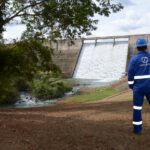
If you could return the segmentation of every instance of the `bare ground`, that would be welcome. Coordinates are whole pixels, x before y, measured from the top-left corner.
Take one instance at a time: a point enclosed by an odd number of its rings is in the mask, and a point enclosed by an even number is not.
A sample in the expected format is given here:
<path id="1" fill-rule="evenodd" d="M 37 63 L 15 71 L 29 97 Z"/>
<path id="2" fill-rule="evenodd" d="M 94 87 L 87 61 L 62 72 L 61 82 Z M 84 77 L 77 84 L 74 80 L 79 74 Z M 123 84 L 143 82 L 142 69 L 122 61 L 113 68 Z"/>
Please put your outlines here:
<path id="1" fill-rule="evenodd" d="M 74 105 L 61 103 L 57 105 L 48 107 L 41 108 L 23 109 L 0 109 L 0 150 L 150 150 L 150 108 L 147 102 L 145 102 L 143 110 L 143 117 L 144 127 L 143 134 L 139 136 L 132 134 L 132 101 L 128 100 L 130 96 L 130 91 L 126 91 L 119 95 L 114 96 L 101 101 L 96 103 L 91 103 Z"/>

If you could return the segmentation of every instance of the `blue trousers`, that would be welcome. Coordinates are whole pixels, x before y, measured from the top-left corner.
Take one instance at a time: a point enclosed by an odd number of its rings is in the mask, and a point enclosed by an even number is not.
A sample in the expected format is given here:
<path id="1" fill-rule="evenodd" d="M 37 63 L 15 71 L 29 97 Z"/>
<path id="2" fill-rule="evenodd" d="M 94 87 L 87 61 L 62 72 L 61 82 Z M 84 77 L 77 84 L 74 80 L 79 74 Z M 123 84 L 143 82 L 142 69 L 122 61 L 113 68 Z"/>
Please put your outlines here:
<path id="1" fill-rule="evenodd" d="M 144 98 L 145 95 L 150 105 L 150 92 L 142 92 L 144 91 L 133 90 L 133 129 L 135 133 L 140 133 L 142 130 L 142 109 Z"/>

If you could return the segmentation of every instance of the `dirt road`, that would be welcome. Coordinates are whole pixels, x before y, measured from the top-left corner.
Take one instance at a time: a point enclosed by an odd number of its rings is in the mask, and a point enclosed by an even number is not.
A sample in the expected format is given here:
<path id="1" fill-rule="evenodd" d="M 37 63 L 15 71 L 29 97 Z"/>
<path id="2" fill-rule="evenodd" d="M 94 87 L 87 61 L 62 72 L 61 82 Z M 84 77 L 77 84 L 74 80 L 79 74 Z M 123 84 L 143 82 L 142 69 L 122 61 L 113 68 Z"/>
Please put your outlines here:
<path id="1" fill-rule="evenodd" d="M 143 117 L 144 127 L 143 134 L 139 136 L 134 135 L 132 132 L 132 102 L 126 99 L 126 94 L 130 93 L 124 93 L 124 94 L 104 100 L 98 103 L 93 103 L 78 105 L 59 104 L 55 106 L 52 106 L 44 108 L 20 109 L 0 109 L 0 150 L 150 150 L 150 108 L 146 101 L 143 109 Z"/>

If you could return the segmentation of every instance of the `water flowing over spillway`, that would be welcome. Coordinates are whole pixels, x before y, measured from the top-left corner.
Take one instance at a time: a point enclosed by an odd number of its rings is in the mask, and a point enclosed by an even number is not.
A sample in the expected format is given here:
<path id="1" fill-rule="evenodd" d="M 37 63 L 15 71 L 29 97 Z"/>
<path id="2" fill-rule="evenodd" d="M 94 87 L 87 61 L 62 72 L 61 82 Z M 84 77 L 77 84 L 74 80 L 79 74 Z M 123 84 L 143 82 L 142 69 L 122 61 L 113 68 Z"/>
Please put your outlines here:
<path id="1" fill-rule="evenodd" d="M 105 39 L 97 40 L 96 44 L 95 41 L 95 40 L 86 41 L 85 39 L 80 55 L 73 77 L 73 78 L 80 79 L 94 79 L 98 80 L 102 82 L 107 82 L 117 80 L 121 78 L 125 72 L 126 70 L 127 57 L 128 51 L 128 39 L 126 38 L 120 39 L 115 39 L 115 41 L 112 39 Z"/>

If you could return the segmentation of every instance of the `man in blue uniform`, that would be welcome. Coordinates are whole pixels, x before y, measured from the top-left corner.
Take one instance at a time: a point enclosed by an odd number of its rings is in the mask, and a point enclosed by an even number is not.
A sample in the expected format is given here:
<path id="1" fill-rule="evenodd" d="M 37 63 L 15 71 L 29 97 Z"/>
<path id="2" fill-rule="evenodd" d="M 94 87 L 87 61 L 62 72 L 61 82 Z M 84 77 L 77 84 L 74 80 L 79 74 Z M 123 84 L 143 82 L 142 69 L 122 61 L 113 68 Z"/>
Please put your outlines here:
<path id="1" fill-rule="evenodd" d="M 136 47 L 138 51 L 138 53 L 134 56 L 131 59 L 128 70 L 128 83 L 129 87 L 133 90 L 133 130 L 135 134 L 140 134 L 142 131 L 142 107 L 144 99 L 144 97 L 145 95 L 147 99 L 150 104 L 150 54 L 147 50 L 148 41 L 143 37 L 141 37 L 137 39 L 136 43 Z"/>

